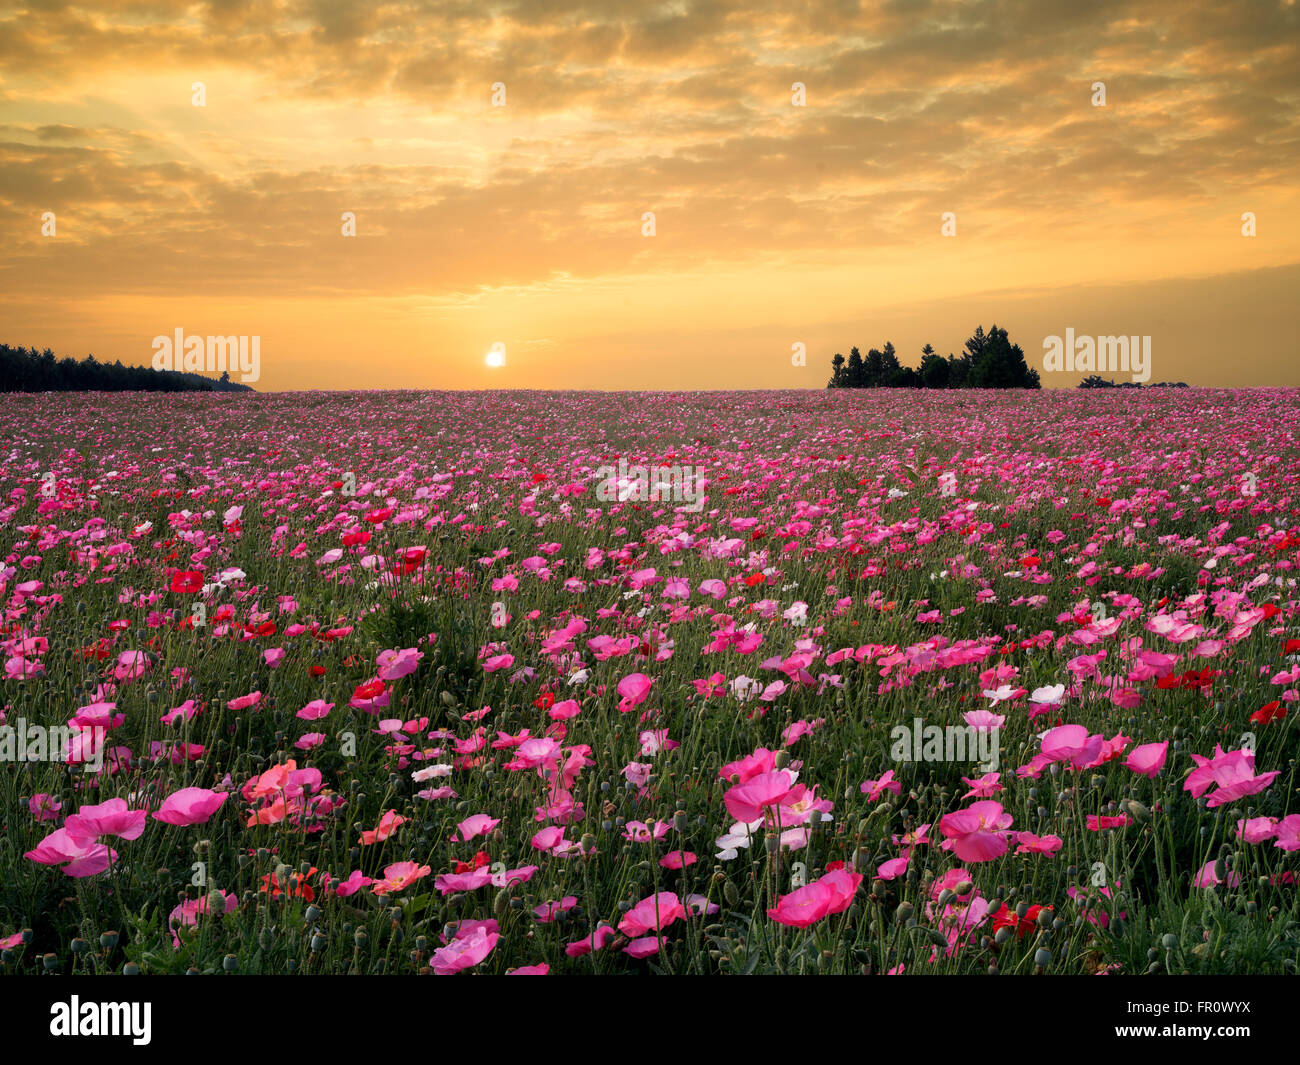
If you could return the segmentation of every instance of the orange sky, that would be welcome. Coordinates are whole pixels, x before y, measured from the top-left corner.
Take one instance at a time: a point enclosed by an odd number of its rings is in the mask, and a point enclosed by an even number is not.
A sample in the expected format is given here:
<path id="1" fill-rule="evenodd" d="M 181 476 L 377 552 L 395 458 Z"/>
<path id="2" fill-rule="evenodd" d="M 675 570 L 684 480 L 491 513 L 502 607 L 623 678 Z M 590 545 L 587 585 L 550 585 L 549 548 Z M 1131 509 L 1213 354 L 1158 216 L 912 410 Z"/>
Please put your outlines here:
<path id="1" fill-rule="evenodd" d="M 1048 334 L 1152 336 L 1152 379 L 1211 385 L 1300 385 L 1300 4 L 1275 0 L 1234 3 L 841 2 L 527 0 L 519 3 L 119 2 L 0 9 L 0 340 L 147 365 L 156 334 L 261 336 L 261 388 L 822 388 L 833 352 L 893 343 L 913 366 L 923 343 L 956 352 L 977 323 L 1003 325 L 1038 369 Z M 484 365 L 493 343 L 505 345 L 504 367 Z M 342 212 L 355 211 L 357 236 L 342 236 Z M 1255 213 L 1257 236 L 1242 236 L 1242 212 Z M 956 236 L 940 234 L 944 211 L 956 215 Z M 807 367 L 792 366 L 793 344 L 806 345 Z M 192 83 L 203 82 L 207 106 L 192 106 Z M 793 83 L 806 85 L 806 107 L 792 105 Z M 42 213 L 54 212 L 56 235 L 42 235 Z M 1045 385 L 1073 385 L 1079 375 L 1046 376 Z M 1105 83 L 1106 105 L 1093 106 L 1093 82 Z M 655 212 L 656 235 L 642 235 L 645 211 Z M 496 82 L 505 83 L 505 107 L 491 105 Z"/>

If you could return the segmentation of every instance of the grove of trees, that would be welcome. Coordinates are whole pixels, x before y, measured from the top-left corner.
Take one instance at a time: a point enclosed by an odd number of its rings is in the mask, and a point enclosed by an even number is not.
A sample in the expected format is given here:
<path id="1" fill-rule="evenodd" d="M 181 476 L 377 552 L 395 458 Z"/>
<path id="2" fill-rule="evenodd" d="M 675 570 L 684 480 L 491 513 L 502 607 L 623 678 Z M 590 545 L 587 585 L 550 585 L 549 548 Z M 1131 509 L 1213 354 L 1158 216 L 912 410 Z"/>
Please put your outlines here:
<path id="1" fill-rule="evenodd" d="M 891 341 L 881 349 L 871 348 L 864 358 L 858 348 L 853 347 L 847 360 L 838 352 L 832 359 L 833 374 L 827 388 L 912 388 L 945 389 L 989 388 L 1000 389 L 1037 389 L 1041 386 L 1038 372 L 1028 366 L 1022 349 L 1009 341 L 1007 331 L 994 324 L 987 334 L 980 325 L 965 343 L 962 355 L 940 356 L 929 343 L 923 349 L 919 368 L 902 365 Z"/>

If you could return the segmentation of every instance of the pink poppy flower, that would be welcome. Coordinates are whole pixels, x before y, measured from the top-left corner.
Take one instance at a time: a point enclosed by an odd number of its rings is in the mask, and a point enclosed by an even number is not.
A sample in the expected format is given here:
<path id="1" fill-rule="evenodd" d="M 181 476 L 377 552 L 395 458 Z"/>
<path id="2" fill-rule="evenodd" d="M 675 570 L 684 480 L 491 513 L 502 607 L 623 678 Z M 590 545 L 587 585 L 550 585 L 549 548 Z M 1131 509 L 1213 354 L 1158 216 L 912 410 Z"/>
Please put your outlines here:
<path id="1" fill-rule="evenodd" d="M 998 802 L 980 801 L 966 808 L 944 816 L 939 823 L 940 830 L 946 838 L 941 847 L 953 851 L 963 862 L 987 861 L 1001 856 L 1008 848 L 1005 830 L 1011 826 L 1013 819 Z"/>
<path id="2" fill-rule="evenodd" d="M 338 883 L 334 890 L 339 897 L 348 897 L 369 886 L 374 882 L 371 878 L 364 876 L 361 870 L 354 870 L 347 879 Z"/>
<path id="3" fill-rule="evenodd" d="M 388 896 L 404 889 L 430 874 L 431 868 L 427 865 L 419 865 L 411 860 L 391 864 L 385 867 L 383 879 L 373 883 L 372 893 L 381 896 Z"/>
<path id="4" fill-rule="evenodd" d="M 500 934 L 479 926 L 463 938 L 456 938 L 448 945 L 435 951 L 430 963 L 436 975 L 451 975 L 479 964 L 495 949 Z"/>
<path id="5" fill-rule="evenodd" d="M 888 791 L 900 796 L 902 788 L 901 782 L 894 779 L 894 773 L 892 769 L 887 771 L 877 780 L 866 780 L 860 786 L 860 791 L 868 796 L 869 802 L 875 802 Z"/>
<path id="6" fill-rule="evenodd" d="M 798 799 L 806 789 L 794 783 L 792 774 L 785 770 L 775 770 L 754 777 L 744 783 L 732 787 L 723 796 L 725 806 L 734 819 L 749 823 L 762 817 L 765 809 Z"/>
<path id="7" fill-rule="evenodd" d="M 75 815 L 69 816 L 65 822 L 64 828 L 71 838 L 82 844 L 94 843 L 101 835 L 117 836 L 126 840 L 135 840 L 143 833 L 147 816 L 144 810 L 131 811 L 125 799 L 115 798 L 100 804 L 81 807 Z"/>
<path id="8" fill-rule="evenodd" d="M 161 822 L 176 826 L 185 826 L 205 823 L 222 806 L 229 796 L 224 792 L 218 792 L 196 787 L 181 788 L 166 797 L 157 811 L 153 812 L 152 817 Z"/>
<path id="9" fill-rule="evenodd" d="M 1127 768 L 1138 774 L 1153 778 L 1162 770 L 1166 762 L 1168 749 L 1168 741 L 1140 745 L 1132 750 L 1123 764 Z"/>
<path id="10" fill-rule="evenodd" d="M 621 698 L 618 704 L 619 711 L 624 713 L 628 712 L 645 701 L 649 694 L 653 681 L 643 673 L 632 673 L 620 680 L 617 687 L 617 691 Z"/>
<path id="11" fill-rule="evenodd" d="M 863 879 L 863 875 L 840 869 L 831 872 L 789 894 L 779 897 L 777 905 L 767 911 L 768 917 L 778 923 L 792 927 L 805 928 L 830 915 L 842 912 L 849 907 L 857 890 Z"/>
<path id="12" fill-rule="evenodd" d="M 686 911 L 677 895 L 671 892 L 660 892 L 642 900 L 629 910 L 618 924 L 618 929 L 626 935 L 636 937 L 650 931 L 662 930 L 686 915 Z"/>

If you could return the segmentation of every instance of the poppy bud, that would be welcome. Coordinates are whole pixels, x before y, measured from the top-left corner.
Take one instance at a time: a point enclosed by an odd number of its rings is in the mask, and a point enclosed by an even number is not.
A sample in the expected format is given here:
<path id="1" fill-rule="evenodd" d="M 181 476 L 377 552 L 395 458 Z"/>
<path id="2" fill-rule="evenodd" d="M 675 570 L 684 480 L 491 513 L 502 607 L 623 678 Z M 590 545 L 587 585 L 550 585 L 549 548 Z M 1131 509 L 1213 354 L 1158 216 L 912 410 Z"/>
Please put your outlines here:
<path id="1" fill-rule="evenodd" d="M 1138 823 L 1146 823 L 1150 818 L 1150 809 L 1140 802 L 1130 799 L 1125 804 L 1128 812 Z"/>
<path id="2" fill-rule="evenodd" d="M 730 907 L 737 908 L 740 904 L 740 895 L 738 890 L 732 881 L 728 880 L 724 882 L 723 889 L 724 898 Z"/>

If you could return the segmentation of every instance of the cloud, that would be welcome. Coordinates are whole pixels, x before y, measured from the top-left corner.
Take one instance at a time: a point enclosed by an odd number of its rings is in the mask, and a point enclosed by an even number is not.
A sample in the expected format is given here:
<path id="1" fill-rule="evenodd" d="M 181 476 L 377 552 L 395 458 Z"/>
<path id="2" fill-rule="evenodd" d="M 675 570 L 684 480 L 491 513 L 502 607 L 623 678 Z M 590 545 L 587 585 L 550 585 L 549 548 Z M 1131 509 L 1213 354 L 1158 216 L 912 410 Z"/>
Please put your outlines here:
<path id="1" fill-rule="evenodd" d="M 858 283 L 896 302 L 903 277 L 918 301 L 1027 286 L 1104 286 L 1267 270 L 1300 260 L 1296 188 L 1300 186 L 1300 6 L 1284 2 L 1238 2 L 1191 9 L 1173 0 L 1056 4 L 1028 0 L 760 3 L 735 0 L 351 3 L 281 0 L 271 4 L 132 0 L 0 15 L 0 241 L 0 282 L 26 300 L 242 297 L 464 300 L 477 294 L 587 283 L 595 294 L 650 277 L 658 290 L 765 267 L 772 279 L 816 272 L 827 291 Z M 810 296 L 803 311 L 810 322 L 836 321 L 845 298 Z M 1239 235 L 1243 211 L 1258 215 L 1259 237 Z M 341 236 L 341 212 L 356 212 L 358 236 Z M 41 234 L 44 211 L 59 215 L 57 239 Z M 192 82 L 206 84 L 207 107 L 190 106 Z M 956 215 L 957 237 L 939 236 L 944 212 Z M 807 107 L 792 106 L 792 83 L 807 85 Z M 493 83 L 505 82 L 507 106 L 491 106 Z M 656 213 L 656 236 L 640 235 L 645 211 Z M 1093 82 L 1105 82 L 1106 107 L 1093 107 Z M 701 311 L 701 336 L 718 325 Z"/>

